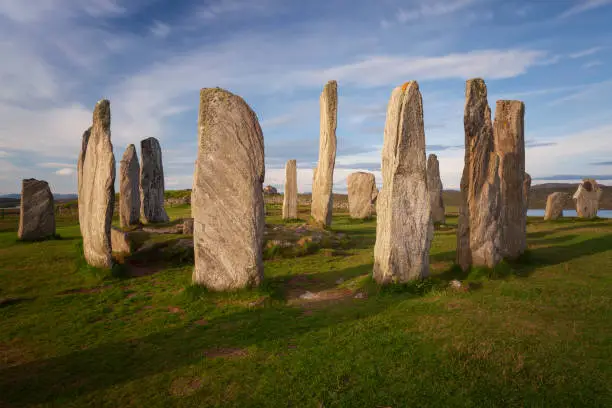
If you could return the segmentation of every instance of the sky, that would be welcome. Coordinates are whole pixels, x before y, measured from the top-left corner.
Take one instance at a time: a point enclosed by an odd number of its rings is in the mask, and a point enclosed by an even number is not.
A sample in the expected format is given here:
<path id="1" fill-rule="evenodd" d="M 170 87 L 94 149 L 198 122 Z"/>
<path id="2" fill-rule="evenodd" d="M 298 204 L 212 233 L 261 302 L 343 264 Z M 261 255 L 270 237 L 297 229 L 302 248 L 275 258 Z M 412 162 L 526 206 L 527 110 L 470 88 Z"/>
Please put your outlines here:
<path id="1" fill-rule="evenodd" d="M 380 163 L 386 107 L 393 88 L 409 80 L 418 80 L 423 97 L 427 152 L 438 155 L 444 188 L 457 189 L 463 166 L 464 145 L 463 118 L 466 79 L 480 76 L 486 80 L 492 111 L 498 99 L 518 99 L 525 102 L 526 169 L 535 183 L 576 181 L 588 175 L 607 185 L 612 179 L 612 0 L 200 0 L 0 0 L 0 193 L 20 192 L 22 178 L 46 179 L 55 193 L 76 192 L 76 164 L 83 131 L 90 126 L 95 102 L 105 97 L 111 101 L 112 119 L 111 129 L 117 168 L 127 144 L 136 144 L 148 137 L 156 137 L 162 146 L 166 189 L 190 189 L 197 150 L 197 113 L 200 89 L 219 86 L 243 97 L 257 114 L 265 137 L 266 183 L 283 190 L 285 161 L 297 159 L 299 192 L 311 192 L 312 172 L 318 158 L 319 96 L 327 80 L 338 81 L 338 139 L 334 191 L 345 192 L 347 175 L 355 171 L 372 171 L 381 185 Z"/>

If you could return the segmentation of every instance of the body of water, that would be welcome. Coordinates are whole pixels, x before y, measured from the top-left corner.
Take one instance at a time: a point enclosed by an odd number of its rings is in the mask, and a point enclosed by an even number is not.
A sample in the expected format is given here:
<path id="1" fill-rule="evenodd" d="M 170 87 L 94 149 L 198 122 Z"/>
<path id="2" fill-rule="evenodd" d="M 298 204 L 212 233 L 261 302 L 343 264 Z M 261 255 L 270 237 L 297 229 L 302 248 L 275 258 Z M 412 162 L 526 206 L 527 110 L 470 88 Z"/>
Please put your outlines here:
<path id="1" fill-rule="evenodd" d="M 545 209 L 530 209 L 527 213 L 528 216 L 540 217 L 544 217 L 545 213 Z M 597 215 L 601 218 L 612 218 L 612 210 L 599 210 Z M 563 210 L 563 217 L 577 217 L 576 210 Z"/>

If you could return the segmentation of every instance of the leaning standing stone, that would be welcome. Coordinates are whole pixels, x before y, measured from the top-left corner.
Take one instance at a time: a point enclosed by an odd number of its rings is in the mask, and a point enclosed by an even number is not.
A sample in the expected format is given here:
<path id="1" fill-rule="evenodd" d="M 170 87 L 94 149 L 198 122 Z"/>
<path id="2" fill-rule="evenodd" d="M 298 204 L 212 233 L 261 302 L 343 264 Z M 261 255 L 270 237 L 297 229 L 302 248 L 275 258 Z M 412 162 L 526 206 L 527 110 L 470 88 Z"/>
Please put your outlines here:
<path id="1" fill-rule="evenodd" d="M 297 193 L 297 177 L 296 160 L 289 160 L 286 162 L 285 173 L 286 173 L 285 180 L 285 188 L 283 197 L 282 218 L 286 220 L 289 219 L 297 219 L 298 216 L 297 211 L 298 200 Z"/>
<path id="2" fill-rule="evenodd" d="M 139 186 L 140 168 L 135 146 L 131 143 L 125 151 L 120 164 L 120 200 L 119 204 L 120 220 L 120 225 L 123 227 L 138 224 L 140 215 L 140 191 Z"/>
<path id="3" fill-rule="evenodd" d="M 602 190 L 594 179 L 584 179 L 578 188 L 573 197 L 576 207 L 578 217 L 583 218 L 593 218 L 597 216 L 599 205 L 599 201 L 602 194 Z"/>
<path id="4" fill-rule="evenodd" d="M 432 221 L 436 224 L 445 224 L 445 210 L 442 193 L 443 191 L 443 186 L 441 180 L 439 168 L 439 163 L 436 154 L 430 154 L 428 158 L 427 167 L 427 174 L 428 186 L 432 215 Z"/>
<path id="5" fill-rule="evenodd" d="M 555 220 L 563 216 L 563 210 L 567 202 L 570 198 L 567 193 L 560 192 L 556 192 L 551 194 L 547 198 L 544 220 Z"/>
<path id="6" fill-rule="evenodd" d="M 198 151 L 194 175 L 192 195 L 192 214 L 194 218 L 194 235 L 195 266 L 192 281 L 214 290 L 230 290 L 259 284 L 263 276 L 262 249 L 265 223 L 262 185 L 264 178 L 264 148 L 263 135 L 256 115 L 242 98 L 220 88 L 207 88 L 200 91 Z"/>
<path id="7" fill-rule="evenodd" d="M 312 190 L 311 214 L 315 222 L 320 224 L 325 227 L 330 226 L 332 221 L 332 216 L 333 198 L 332 194 L 333 180 L 333 174 L 335 165 L 336 147 L 337 107 L 338 107 L 337 86 L 336 81 L 329 81 L 324 87 L 323 91 L 320 97 L 320 133 L 319 160 L 317 166 L 314 170 Z"/>
<path id="8" fill-rule="evenodd" d="M 382 188 L 377 199 L 377 222 L 373 277 L 378 283 L 402 282 L 425 277 L 429 274 L 429 251 L 433 233 L 433 224 L 431 220 L 431 210 L 427 185 L 425 145 L 422 98 L 416 81 L 412 81 L 394 89 L 388 105 L 382 154 Z"/>
<path id="9" fill-rule="evenodd" d="M 54 199 L 48 184 L 46 181 L 31 179 L 24 179 L 22 182 L 22 187 L 20 209 L 20 216 L 18 232 L 18 237 L 20 240 L 27 241 L 39 240 L 55 236 L 56 229 L 54 207 Z"/>
<path id="10" fill-rule="evenodd" d="M 460 207 L 457 234 L 457 262 L 463 270 L 467 270 L 471 265 L 493 267 L 502 259 L 500 244 L 499 222 L 500 212 L 500 201 L 499 158 L 494 151 L 493 126 L 491 120 L 491 112 L 487 100 L 487 90 L 484 80 L 478 78 L 466 81 L 466 99 L 464 117 L 465 141 L 465 163 L 461 183 L 462 203 Z"/>
<path id="11" fill-rule="evenodd" d="M 500 158 L 500 167 L 499 171 L 501 191 L 501 236 L 500 241 L 502 256 L 512 259 L 516 258 L 526 250 L 526 220 L 524 190 L 525 164 L 524 119 L 525 108 L 523 102 L 519 101 L 499 100 L 496 105 L 494 128 L 495 149 Z"/>
<path id="12" fill-rule="evenodd" d="M 82 176 L 78 200 L 81 232 L 83 240 L 84 255 L 87 263 L 95 267 L 108 268 L 112 266 L 110 231 L 114 206 L 115 193 L 114 189 L 115 177 L 115 161 L 111 139 L 110 125 L 111 121 L 110 104 L 109 100 L 101 100 L 96 105 L 93 115 L 93 123 L 86 147 L 82 168 Z"/>
<path id="13" fill-rule="evenodd" d="M 164 176 L 161 147 L 157 139 L 151 137 L 141 141 L 141 157 L 142 163 L 140 171 L 141 216 L 143 223 L 161 223 L 168 222 L 169 218 L 164 207 Z"/>
<path id="14" fill-rule="evenodd" d="M 378 193 L 374 174 L 365 172 L 356 172 L 350 174 L 347 179 L 348 195 L 349 210 L 351 218 L 358 219 L 363 219 L 371 217 L 373 212 L 373 206 L 376 201 Z"/>
<path id="15" fill-rule="evenodd" d="M 90 127 L 82 134 L 82 140 L 81 149 L 79 153 L 77 165 L 77 206 L 79 217 L 79 224 L 82 224 L 84 219 L 84 210 L 82 211 L 84 204 L 80 202 L 79 198 L 82 196 L 83 172 L 83 167 L 87 151 L 87 147 L 91 133 L 92 128 Z"/>

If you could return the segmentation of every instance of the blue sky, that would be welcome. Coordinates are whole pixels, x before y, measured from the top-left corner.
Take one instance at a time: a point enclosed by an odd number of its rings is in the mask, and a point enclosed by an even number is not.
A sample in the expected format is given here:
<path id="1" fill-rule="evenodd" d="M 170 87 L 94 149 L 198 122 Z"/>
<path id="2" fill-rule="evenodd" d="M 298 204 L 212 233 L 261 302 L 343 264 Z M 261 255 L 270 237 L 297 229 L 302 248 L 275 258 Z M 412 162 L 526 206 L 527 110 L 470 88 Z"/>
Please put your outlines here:
<path id="1" fill-rule="evenodd" d="M 457 189 L 463 165 L 463 112 L 465 79 L 482 76 L 487 82 L 492 110 L 497 99 L 521 99 L 526 105 L 527 169 L 536 184 L 551 181 L 575 181 L 583 176 L 594 176 L 605 184 L 612 180 L 612 0 L 505 1 L 501 0 L 202 0 L 0 0 L 0 193 L 19 192 L 22 178 L 47 179 L 55 193 L 68 193 L 76 191 L 76 161 L 83 132 L 89 125 L 96 100 L 110 98 L 112 111 L 112 138 L 118 163 L 127 145 L 154 135 L 162 145 L 167 189 L 190 188 L 196 152 L 199 88 L 220 86 L 242 96 L 257 113 L 264 132 L 266 155 L 266 183 L 282 187 L 285 160 L 297 158 L 299 191 L 309 191 L 318 150 L 319 94 L 327 80 L 339 81 L 338 146 L 334 189 L 345 192 L 347 175 L 356 170 L 373 170 L 380 185 L 379 163 L 387 101 L 394 87 L 409 80 L 418 80 L 423 95 L 428 153 L 438 154 L 444 187 Z"/>

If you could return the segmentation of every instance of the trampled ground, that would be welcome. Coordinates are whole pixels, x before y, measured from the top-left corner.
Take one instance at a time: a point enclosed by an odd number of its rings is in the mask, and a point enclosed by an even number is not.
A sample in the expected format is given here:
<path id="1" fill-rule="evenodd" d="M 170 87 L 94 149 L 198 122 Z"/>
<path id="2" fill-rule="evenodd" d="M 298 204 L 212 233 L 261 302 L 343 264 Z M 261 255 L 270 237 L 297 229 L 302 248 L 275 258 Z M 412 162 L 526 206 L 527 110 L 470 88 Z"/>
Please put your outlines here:
<path id="1" fill-rule="evenodd" d="M 501 266 L 495 273 L 479 270 L 465 276 L 452 269 L 455 250 L 455 227 L 437 230 L 431 253 L 432 279 L 423 283 L 380 290 L 370 279 L 376 221 L 353 222 L 345 215 L 334 216 L 333 229 L 347 234 L 350 240 L 343 248 L 327 249 L 300 258 L 267 260 L 265 264 L 266 283 L 258 290 L 216 295 L 190 286 L 191 268 L 186 262 L 162 263 L 135 277 L 124 270 L 113 276 L 84 267 L 78 252 L 79 230 L 74 218 L 59 220 L 60 240 L 29 244 L 16 242 L 16 218 L 0 220 L 0 407 L 48 406 L 67 407 L 193 407 L 216 406 L 255 407 L 552 406 L 612 406 L 612 220 L 544 222 L 540 219 L 529 219 L 529 255 L 518 264 Z M 448 282 L 455 278 L 472 282 L 470 292 L 448 290 Z M 188 207 L 170 208 L 172 217 L 187 216 Z M 315 295 L 314 299 L 299 298 L 307 290 Z M 268 223 L 281 223 L 278 215 L 268 217 Z"/>

